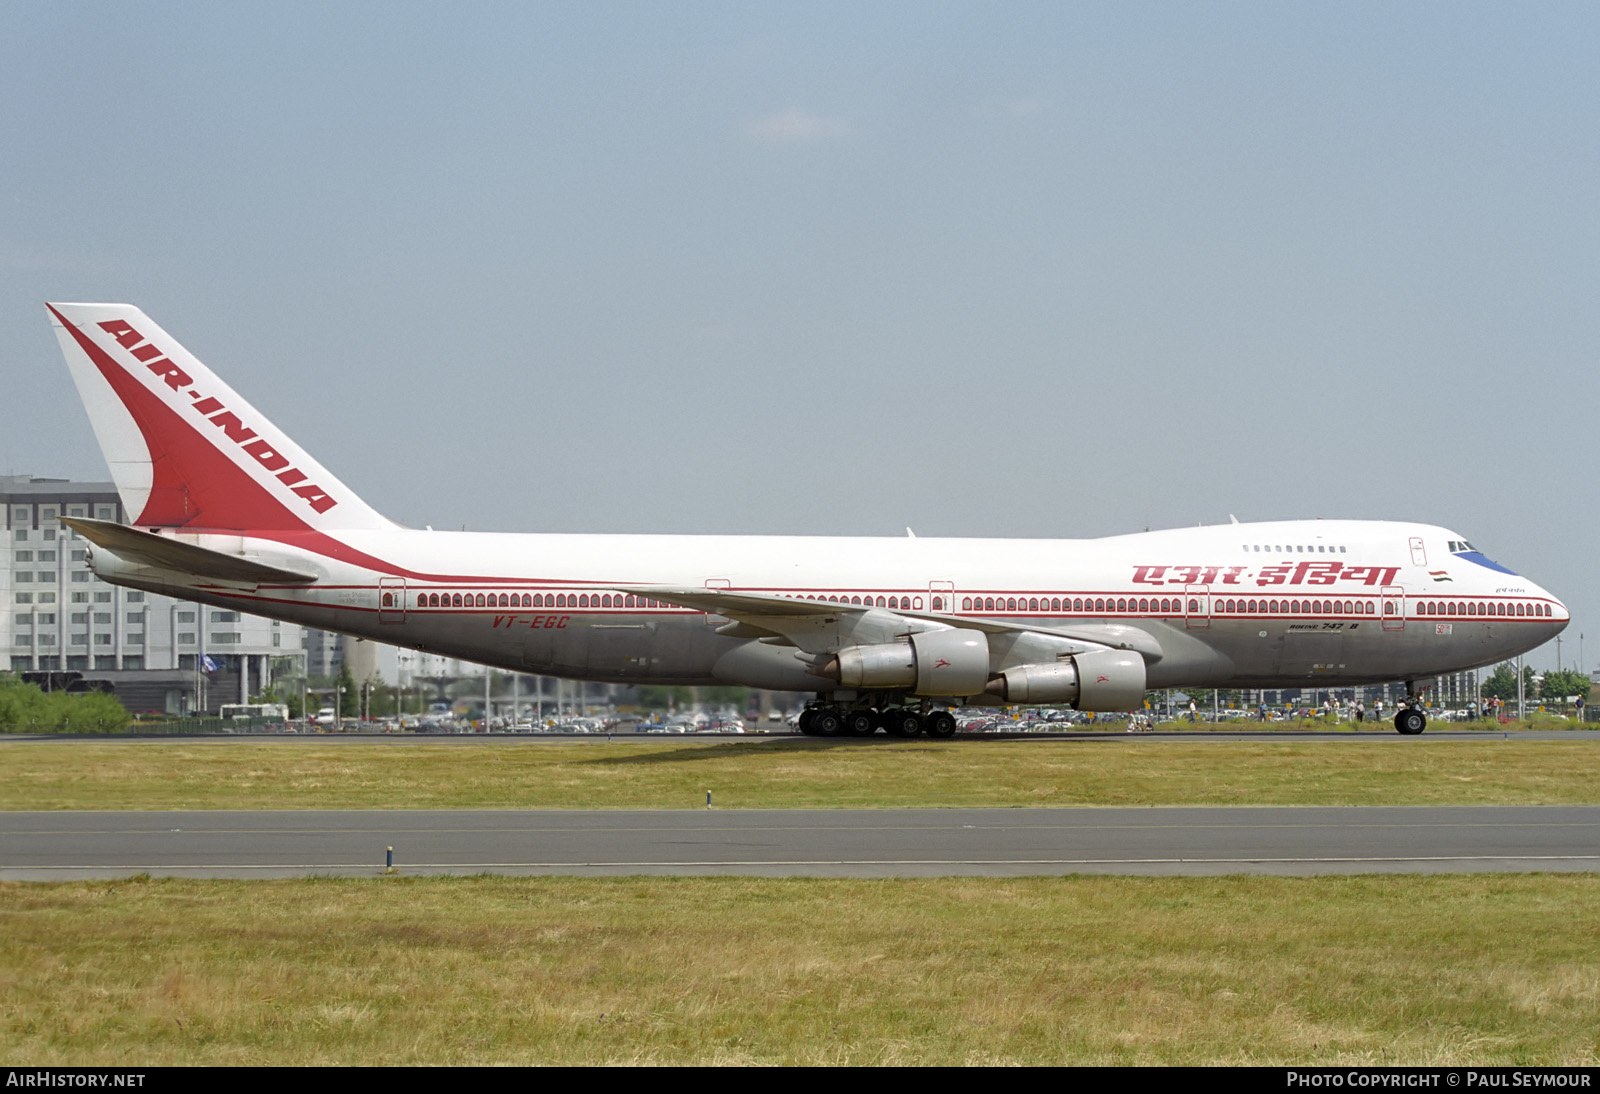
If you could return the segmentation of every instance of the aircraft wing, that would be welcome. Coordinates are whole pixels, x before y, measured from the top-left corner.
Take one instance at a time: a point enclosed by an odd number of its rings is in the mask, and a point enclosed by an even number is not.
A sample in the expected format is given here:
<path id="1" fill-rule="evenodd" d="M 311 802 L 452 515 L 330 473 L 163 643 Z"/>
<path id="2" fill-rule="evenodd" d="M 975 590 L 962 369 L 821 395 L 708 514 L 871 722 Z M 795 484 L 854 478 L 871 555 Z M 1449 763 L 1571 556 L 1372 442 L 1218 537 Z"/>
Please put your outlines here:
<path id="1" fill-rule="evenodd" d="M 872 630 L 898 630 L 901 634 L 940 627 L 973 630 L 989 635 L 1004 636 L 1039 634 L 1063 638 L 1093 647 L 1138 652 L 1149 664 L 1161 659 L 1163 652 L 1155 637 L 1140 628 L 1116 624 L 1083 624 L 1065 627 L 1015 623 L 935 613 L 800 599 L 766 593 L 718 589 L 634 586 L 618 590 L 729 618 L 737 623 L 720 629 L 720 633 L 753 638 L 760 634 L 787 639 L 804 649 L 812 649 L 815 641 L 799 641 L 798 631 L 812 639 L 819 627 L 835 620 L 879 624 Z M 856 627 L 847 625 L 838 631 L 842 644 L 856 640 Z"/>
<path id="2" fill-rule="evenodd" d="M 315 582 L 318 575 L 278 567 L 146 532 L 113 522 L 86 518 L 62 517 L 61 521 L 94 544 L 129 562 L 217 580 L 258 584 L 303 585 Z"/>
<path id="3" fill-rule="evenodd" d="M 639 595 L 680 606 L 736 618 L 748 615 L 765 617 L 821 617 L 853 611 L 858 613 L 869 610 L 864 606 L 791 598 L 773 594 L 687 587 L 618 587 L 618 591 Z"/>

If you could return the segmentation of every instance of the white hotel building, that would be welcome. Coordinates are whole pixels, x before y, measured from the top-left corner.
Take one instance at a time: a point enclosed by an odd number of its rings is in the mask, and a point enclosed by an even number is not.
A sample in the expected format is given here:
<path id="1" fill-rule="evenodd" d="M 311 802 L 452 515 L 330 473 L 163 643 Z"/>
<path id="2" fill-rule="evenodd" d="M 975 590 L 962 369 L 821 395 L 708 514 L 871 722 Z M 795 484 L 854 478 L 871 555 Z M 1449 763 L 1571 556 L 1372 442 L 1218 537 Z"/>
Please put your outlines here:
<path id="1" fill-rule="evenodd" d="M 293 656 L 302 665 L 302 627 L 114 586 L 99 580 L 87 567 L 85 542 L 59 521 L 63 515 L 127 521 L 114 485 L 22 476 L 0 476 L 0 504 L 4 511 L 4 539 L 0 549 L 0 604 L 6 615 L 0 666 L 16 673 L 49 671 L 81 673 L 84 678 L 108 680 L 129 710 L 180 713 L 201 708 L 214 711 L 223 703 L 245 701 L 270 682 L 273 659 Z M 210 674 L 196 670 L 202 653 L 219 667 Z"/>

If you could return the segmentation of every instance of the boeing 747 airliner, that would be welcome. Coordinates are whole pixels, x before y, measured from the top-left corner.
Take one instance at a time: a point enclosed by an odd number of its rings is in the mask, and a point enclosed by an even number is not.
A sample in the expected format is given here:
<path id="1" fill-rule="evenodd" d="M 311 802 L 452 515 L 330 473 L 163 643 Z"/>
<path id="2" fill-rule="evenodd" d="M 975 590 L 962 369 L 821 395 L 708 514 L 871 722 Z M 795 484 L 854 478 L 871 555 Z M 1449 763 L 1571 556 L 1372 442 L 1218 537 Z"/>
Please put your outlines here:
<path id="1" fill-rule="evenodd" d="M 1408 523 L 1326 520 L 1222 525 L 1079 540 L 868 538 L 453 533 L 401 528 L 376 512 L 138 309 L 124 304 L 61 303 L 47 309 L 131 524 L 75 518 L 66 522 L 92 544 L 92 570 L 113 583 L 523 672 L 615 683 L 726 684 L 815 693 L 801 724 L 811 734 L 952 735 L 951 704 L 1056 704 L 1094 712 L 1138 709 L 1147 689 L 1333 687 L 1404 680 L 1410 700 L 1394 719 L 1400 733 L 1423 732 L 1419 690 L 1434 676 L 1505 660 L 1554 638 L 1570 620 L 1565 605 L 1539 586 L 1488 559 L 1454 530 Z"/>

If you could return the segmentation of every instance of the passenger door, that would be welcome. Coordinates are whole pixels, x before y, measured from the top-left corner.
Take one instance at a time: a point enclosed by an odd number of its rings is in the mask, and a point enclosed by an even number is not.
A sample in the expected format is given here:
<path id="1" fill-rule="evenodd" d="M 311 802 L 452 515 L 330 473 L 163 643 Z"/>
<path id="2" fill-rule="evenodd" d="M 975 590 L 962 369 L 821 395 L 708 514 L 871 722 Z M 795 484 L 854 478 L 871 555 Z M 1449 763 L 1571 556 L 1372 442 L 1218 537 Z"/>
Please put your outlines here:
<path id="1" fill-rule="evenodd" d="M 407 600 L 406 580 L 402 577 L 379 577 L 379 623 L 390 624 L 404 623 L 406 618 Z"/>

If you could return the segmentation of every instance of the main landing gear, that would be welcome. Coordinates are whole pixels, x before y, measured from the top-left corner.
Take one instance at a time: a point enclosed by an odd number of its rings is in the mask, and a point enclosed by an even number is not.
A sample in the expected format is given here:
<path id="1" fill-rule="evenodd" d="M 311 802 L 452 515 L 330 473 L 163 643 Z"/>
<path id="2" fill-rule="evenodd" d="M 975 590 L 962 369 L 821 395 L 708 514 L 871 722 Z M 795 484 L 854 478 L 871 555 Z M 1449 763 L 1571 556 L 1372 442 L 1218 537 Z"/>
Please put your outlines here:
<path id="1" fill-rule="evenodd" d="M 1416 686 L 1414 681 L 1406 681 L 1407 693 L 1406 705 L 1400 708 L 1395 715 L 1393 724 L 1398 732 L 1404 735 L 1420 735 L 1426 727 L 1427 719 L 1421 708 Z"/>
<path id="2" fill-rule="evenodd" d="M 799 717 L 799 728 L 807 735 L 823 737 L 855 736 L 871 737 L 881 729 L 894 738 L 912 738 L 924 734 L 932 738 L 947 738 L 954 735 L 956 728 L 955 718 L 948 711 L 938 710 L 923 712 L 907 707 L 846 707 L 824 703 L 808 707 Z"/>

